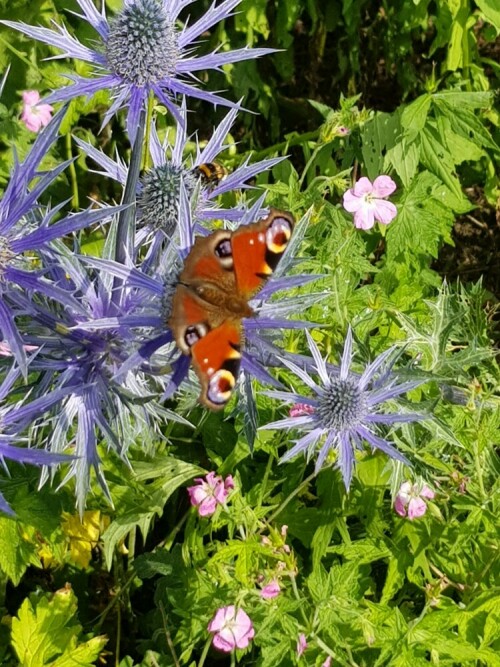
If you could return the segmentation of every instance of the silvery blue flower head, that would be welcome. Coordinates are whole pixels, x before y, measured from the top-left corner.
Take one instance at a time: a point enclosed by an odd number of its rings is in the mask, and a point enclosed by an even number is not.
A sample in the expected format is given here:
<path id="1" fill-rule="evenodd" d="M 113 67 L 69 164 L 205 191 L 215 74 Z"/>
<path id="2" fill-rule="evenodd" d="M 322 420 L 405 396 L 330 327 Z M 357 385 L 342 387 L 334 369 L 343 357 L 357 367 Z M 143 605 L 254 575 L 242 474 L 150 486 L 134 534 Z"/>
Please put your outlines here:
<path id="1" fill-rule="evenodd" d="M 136 187 L 137 209 L 137 218 L 140 229 L 136 238 L 137 245 L 141 246 L 147 238 L 161 248 L 160 241 L 174 237 L 178 234 L 180 225 L 186 222 L 181 216 L 181 192 L 186 194 L 193 219 L 192 224 L 207 223 L 214 219 L 223 219 L 238 222 L 247 210 L 242 206 L 231 209 L 221 209 L 217 207 L 217 198 L 224 193 L 247 188 L 247 181 L 279 163 L 283 158 L 273 158 L 250 164 L 249 158 L 218 183 L 203 182 L 197 171 L 200 165 L 214 162 L 222 151 L 227 147 L 224 142 L 238 114 L 239 106 L 230 110 L 214 131 L 208 143 L 202 148 L 196 140 L 196 156 L 187 156 L 188 137 L 186 131 L 187 112 L 184 99 L 179 111 L 183 122 L 177 128 L 174 145 L 170 146 L 167 140 L 162 143 L 159 138 L 155 126 L 151 125 L 149 143 L 152 165 L 142 176 Z M 127 180 L 128 168 L 119 157 L 113 160 L 87 142 L 76 139 L 77 145 L 103 169 L 97 173 L 117 181 L 124 186 Z"/>
<path id="2" fill-rule="evenodd" d="M 20 164 L 16 161 L 9 181 L 0 204 L 0 332 L 9 345 L 12 352 L 25 376 L 27 368 L 26 355 L 15 320 L 16 314 L 9 304 L 9 295 L 14 289 L 36 290 L 48 294 L 53 294 L 53 289 L 40 273 L 32 271 L 32 254 L 47 247 L 55 239 L 60 238 L 102 220 L 122 207 L 112 207 L 89 210 L 66 216 L 54 223 L 52 221 L 66 203 L 64 202 L 53 209 L 44 209 L 37 204 L 40 196 L 46 189 L 68 165 L 71 160 L 62 163 L 50 171 L 38 174 L 37 170 L 40 163 L 58 136 L 58 131 L 65 112 L 61 110 L 38 136 L 24 162 Z M 30 190 L 30 183 L 39 176 L 35 184 Z"/>
<path id="3" fill-rule="evenodd" d="M 77 0 L 83 14 L 78 16 L 87 21 L 98 33 L 101 43 L 96 49 L 86 47 L 71 35 L 64 26 L 56 26 L 54 30 L 8 21 L 3 23 L 33 38 L 64 50 L 60 57 L 72 57 L 89 62 L 95 67 L 95 77 L 90 79 L 71 75 L 72 85 L 55 92 L 47 98 L 47 102 L 65 101 L 79 95 L 91 95 L 100 90 L 112 90 L 115 99 L 105 118 L 104 123 L 122 106 L 128 105 L 127 129 L 133 144 L 140 113 L 150 92 L 178 118 L 178 113 L 172 96 L 187 95 L 208 101 L 215 105 L 234 106 L 231 102 L 214 93 L 204 91 L 188 80 L 198 81 L 194 73 L 208 69 L 220 69 L 223 65 L 258 57 L 275 51 L 268 48 L 253 49 L 247 48 L 213 53 L 198 57 L 192 56 L 193 48 L 202 34 L 230 16 L 241 0 L 225 0 L 217 5 L 214 1 L 203 16 L 192 24 L 179 27 L 178 18 L 182 10 L 195 0 L 125 0 L 122 10 L 110 20 L 106 18 L 104 0 L 101 13 L 94 6 L 91 0 Z"/>
<path id="4" fill-rule="evenodd" d="M 390 358 L 394 356 L 394 348 L 385 351 L 366 367 L 361 375 L 354 374 L 350 369 L 352 354 L 352 331 L 348 330 L 339 371 L 334 373 L 330 370 L 310 334 L 306 330 L 309 346 L 320 382 L 316 383 L 308 373 L 283 357 L 283 363 L 312 390 L 313 396 L 307 396 L 292 392 L 274 391 L 265 392 L 270 396 L 293 404 L 289 417 L 266 425 L 263 429 L 296 429 L 307 431 L 282 458 L 281 462 L 288 461 L 300 453 L 306 453 L 309 459 L 316 455 L 316 472 L 320 470 L 331 450 L 337 451 L 337 464 L 340 469 L 346 488 L 350 487 L 355 461 L 354 451 L 362 447 L 363 442 L 410 466 L 409 460 L 389 442 L 376 433 L 380 425 L 389 425 L 400 422 L 410 422 L 422 419 L 422 415 L 411 413 L 384 413 L 381 409 L 384 403 L 418 386 L 423 380 L 408 381 L 400 384 L 391 372 L 394 360 L 390 364 Z"/>
<path id="5" fill-rule="evenodd" d="M 29 313 L 30 319 L 24 326 L 24 340 L 31 346 L 36 346 L 38 351 L 30 363 L 30 369 L 38 374 L 38 379 L 32 390 L 32 396 L 36 399 L 43 396 L 52 402 L 52 428 L 45 442 L 47 451 L 56 454 L 66 451 L 69 441 L 74 445 L 74 455 L 63 483 L 74 477 L 78 508 L 82 513 L 90 484 L 90 474 L 92 470 L 105 493 L 109 496 L 98 449 L 100 439 L 126 461 L 128 448 L 133 443 L 150 444 L 167 420 L 184 421 L 181 417 L 159 405 L 154 399 L 163 392 L 169 376 L 152 378 L 139 369 L 128 371 L 116 379 L 116 372 L 142 341 L 141 331 L 158 324 L 158 320 L 135 312 L 137 300 L 129 298 L 129 286 L 119 286 L 120 298 L 113 298 L 115 290 L 113 276 L 104 271 L 94 272 L 82 263 L 61 241 L 54 246 L 58 264 L 47 267 L 47 276 L 59 284 L 50 298 L 32 300 L 22 293 L 11 296 L 18 308 Z M 49 415 L 47 409 L 35 415 L 45 423 Z M 114 242 L 112 232 L 104 250 L 105 256 Z M 44 471 L 42 481 L 47 478 L 48 472 Z"/>

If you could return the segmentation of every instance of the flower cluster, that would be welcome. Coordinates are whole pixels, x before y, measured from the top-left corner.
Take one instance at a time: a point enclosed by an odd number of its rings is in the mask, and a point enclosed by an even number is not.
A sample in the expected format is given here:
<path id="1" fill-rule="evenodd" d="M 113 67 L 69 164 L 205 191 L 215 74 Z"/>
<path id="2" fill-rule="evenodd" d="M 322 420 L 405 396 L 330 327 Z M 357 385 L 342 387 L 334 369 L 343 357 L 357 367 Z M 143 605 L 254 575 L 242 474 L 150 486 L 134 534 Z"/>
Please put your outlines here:
<path id="1" fill-rule="evenodd" d="M 184 259 L 195 251 L 195 236 L 208 236 L 221 227 L 231 231 L 267 216 L 266 195 L 246 197 L 250 179 L 273 167 L 282 159 L 244 160 L 230 173 L 213 180 L 204 177 L 222 153 L 242 105 L 202 88 L 195 73 L 270 54 L 273 49 L 248 47 L 197 55 L 198 38 L 231 15 L 241 0 L 214 2 L 197 21 L 184 20 L 183 10 L 195 0 L 127 0 L 111 19 L 87 0 L 77 0 L 83 20 L 97 33 L 90 45 L 79 42 L 63 24 L 47 28 L 8 21 L 2 23 L 59 50 L 57 57 L 72 57 L 91 64 L 91 78 L 69 75 L 73 84 L 53 92 L 42 102 L 38 91 L 25 91 L 20 121 L 38 135 L 23 163 L 16 162 L 0 206 L 0 459 L 42 465 L 42 483 L 55 474 L 54 468 L 65 462 L 63 483 L 73 479 L 79 512 L 83 513 L 93 474 L 104 494 L 110 497 L 102 465 L 99 443 L 125 461 L 132 443 L 153 444 L 168 420 L 192 426 L 178 409 L 169 409 L 163 404 L 182 385 L 189 388 L 190 357 L 177 348 L 171 309 Z M 243 414 L 246 434 L 251 447 L 257 428 L 254 379 L 277 388 L 267 394 L 293 404 L 288 418 L 266 426 L 307 431 L 281 461 L 305 451 L 311 457 L 319 446 L 316 469 L 335 458 L 348 488 L 354 471 L 355 452 L 363 441 L 405 463 L 408 459 L 376 431 L 381 426 L 421 418 L 411 413 L 383 413 L 380 406 L 415 386 L 413 382 L 398 383 L 389 362 L 390 350 L 369 365 L 360 377 L 350 372 L 351 336 L 349 332 L 339 370 L 326 363 L 309 335 L 312 358 L 288 353 L 276 345 L 276 329 L 306 329 L 314 325 L 293 317 L 324 297 L 324 292 L 301 294 L 296 290 L 318 276 L 298 273 L 295 254 L 307 229 L 308 214 L 295 224 L 293 236 L 272 276 L 247 306 L 241 325 L 241 368 L 236 388 L 236 410 Z M 112 103 L 103 116 L 103 125 L 123 109 L 132 150 L 129 160 L 119 154 L 113 159 L 87 142 L 77 139 L 78 148 L 97 165 L 98 173 L 124 187 L 121 205 L 96 204 L 77 212 L 67 210 L 67 202 L 44 205 L 46 189 L 73 163 L 70 159 L 44 172 L 41 161 L 55 146 L 66 109 L 54 113 L 51 105 L 104 90 L 111 94 Z M 390 178 L 382 175 L 372 183 L 363 177 L 344 197 L 344 207 L 355 214 L 355 226 L 370 229 L 376 219 L 386 225 L 395 215 L 395 206 L 385 199 L 396 187 Z M 230 475 L 224 480 L 212 472 L 188 489 L 191 503 L 204 518 L 224 504 L 234 484 Z M 229 109 L 205 146 L 189 133 L 188 100 L 193 97 Z M 242 626 L 242 610 L 230 609 L 211 623 L 221 644 L 239 646 L 251 638 L 248 627 L 240 639 L 235 629 Z M 153 97 L 167 109 L 177 129 L 174 142 L 162 141 L 154 120 L 146 117 L 147 100 Z M 104 228 L 106 241 L 98 258 L 81 253 L 78 232 L 97 226 Z M 312 390 L 313 397 L 285 392 L 271 370 L 276 365 L 290 370 Z M 281 591 L 278 579 L 271 578 L 261 589 L 262 598 L 272 599 Z M 224 208 L 220 196 L 238 192 L 237 204 Z M 31 388 L 21 403 L 12 398 L 27 381 Z M 203 322 L 199 331 L 187 331 L 190 337 L 207 335 Z M 11 512 L 8 502 L 0 495 L 0 509 Z M 275 298 L 285 290 L 294 290 L 293 296 Z M 217 252 L 228 253 L 226 241 Z M 318 373 L 319 385 L 308 373 Z"/>

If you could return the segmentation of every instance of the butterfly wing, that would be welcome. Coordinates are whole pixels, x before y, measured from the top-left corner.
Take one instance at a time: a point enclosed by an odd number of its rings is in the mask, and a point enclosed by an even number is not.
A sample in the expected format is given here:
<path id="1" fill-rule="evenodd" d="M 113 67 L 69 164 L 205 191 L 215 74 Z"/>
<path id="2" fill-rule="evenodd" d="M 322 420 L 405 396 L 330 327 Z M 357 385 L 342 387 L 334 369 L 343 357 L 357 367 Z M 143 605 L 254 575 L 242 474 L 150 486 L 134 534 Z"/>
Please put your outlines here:
<path id="1" fill-rule="evenodd" d="M 219 230 L 207 237 L 198 238 L 187 258 L 173 298 L 172 315 L 169 321 L 178 346 L 184 354 L 192 356 L 193 365 L 202 386 L 200 401 L 213 410 L 222 409 L 230 398 L 238 376 L 241 358 L 241 320 L 254 314 L 247 302 L 260 288 L 273 272 L 285 250 L 293 230 L 293 219 L 290 214 L 272 209 L 267 217 L 259 222 L 243 226 L 234 232 Z"/>
<path id="2" fill-rule="evenodd" d="M 247 225 L 243 225 L 232 234 L 231 239 L 232 258 L 237 290 L 247 301 L 255 295 L 272 274 L 286 249 L 294 227 L 294 219 L 290 214 L 272 208 L 269 215 L 261 221 Z"/>

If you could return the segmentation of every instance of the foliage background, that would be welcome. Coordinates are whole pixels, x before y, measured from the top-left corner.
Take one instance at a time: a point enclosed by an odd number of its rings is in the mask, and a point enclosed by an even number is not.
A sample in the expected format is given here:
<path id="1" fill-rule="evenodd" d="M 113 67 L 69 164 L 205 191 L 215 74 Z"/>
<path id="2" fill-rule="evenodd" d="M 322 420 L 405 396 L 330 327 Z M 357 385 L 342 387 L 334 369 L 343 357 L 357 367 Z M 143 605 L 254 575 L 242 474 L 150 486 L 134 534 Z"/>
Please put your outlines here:
<path id="1" fill-rule="evenodd" d="M 197 664 L 207 638 L 206 627 L 216 608 L 243 599 L 258 630 L 252 650 L 239 657 L 241 664 L 298 665 L 295 645 L 299 631 L 307 634 L 310 646 L 299 664 L 321 665 L 330 649 L 337 665 L 499 665 L 498 518 L 499 373 L 493 344 L 497 335 L 498 264 L 500 231 L 497 217 L 498 113 L 493 92 L 498 89 L 500 16 L 494 0 L 393 1 L 243 0 L 238 14 L 206 35 L 202 50 L 216 46 L 271 45 L 283 50 L 274 56 L 225 68 L 203 81 L 210 90 L 221 90 L 259 115 L 241 114 L 224 164 L 232 168 L 254 150 L 254 158 L 279 154 L 289 158 L 255 183 L 269 187 L 269 202 L 299 214 L 312 207 L 311 223 L 302 249 L 309 271 L 325 274 L 323 284 L 329 295 L 309 315 L 323 326 L 314 335 L 332 361 L 337 361 L 348 322 L 353 324 L 362 358 L 372 357 L 395 342 L 407 340 L 406 361 L 433 379 L 411 395 L 436 414 L 430 426 L 403 429 L 401 437 L 417 446 L 417 472 L 438 490 L 424 519 L 410 523 L 394 514 L 391 497 L 404 471 L 387 469 L 384 456 L 369 453 L 359 461 L 354 486 L 346 496 L 338 472 L 327 468 L 315 480 L 303 459 L 279 468 L 276 455 L 286 438 L 263 432 L 251 457 L 241 422 L 195 409 L 190 413 L 196 432 L 178 425 L 166 425 L 164 442 L 132 452 L 133 472 L 109 455 L 104 462 L 115 506 L 111 509 L 96 489 L 82 523 L 74 515 L 72 489 L 37 488 L 37 471 L 12 466 L 1 488 L 18 513 L 16 520 L 0 516 L 0 660 L 4 665 L 92 664 L 100 657 L 108 664 Z M 15 150 L 22 159 L 34 138 L 19 122 L 19 92 L 33 87 L 43 92 L 62 85 L 70 63 L 46 60 L 54 51 L 1 28 L 0 71 L 12 66 L 0 106 L 0 185 L 6 185 Z M 384 233 L 358 233 L 338 204 L 351 178 L 390 172 L 398 182 L 398 218 Z M 71 102 L 60 142 L 44 162 L 47 169 L 76 151 L 71 134 L 98 145 L 111 155 L 129 150 L 122 122 L 116 119 L 99 134 L 100 117 L 110 101 L 104 96 Z M 185 487 L 203 469 L 236 475 L 237 488 L 229 509 L 204 522 L 190 510 Z M 80 155 L 73 170 L 59 178 L 46 196 L 53 201 L 69 200 L 67 208 L 86 205 L 87 199 L 120 200 L 120 189 L 89 172 L 92 165 Z M 78 6 L 70 1 L 0 1 L 0 17 L 44 25 L 64 21 L 83 41 L 95 37 L 72 13 Z M 286 563 L 281 596 L 268 604 L 259 599 L 256 576 L 275 572 L 278 554 Z M 224 112 L 195 102 L 190 124 L 206 140 Z M 95 229 L 82 238 L 83 251 L 98 255 L 103 233 Z M 259 418 L 262 424 L 274 419 L 277 407 L 262 397 Z M 296 334 L 285 336 L 288 349 L 305 352 L 304 340 Z M 204 0 L 191 5 L 186 15 L 199 16 L 210 4 Z M 287 525 L 291 554 L 284 555 L 280 526 Z M 212 653 L 206 664 L 229 664 L 229 658 Z M 338 136 L 339 125 L 350 129 L 348 137 Z M 106 3 L 110 12 L 121 5 L 115 0 Z M 271 547 L 261 543 L 263 533 L 271 539 Z"/>

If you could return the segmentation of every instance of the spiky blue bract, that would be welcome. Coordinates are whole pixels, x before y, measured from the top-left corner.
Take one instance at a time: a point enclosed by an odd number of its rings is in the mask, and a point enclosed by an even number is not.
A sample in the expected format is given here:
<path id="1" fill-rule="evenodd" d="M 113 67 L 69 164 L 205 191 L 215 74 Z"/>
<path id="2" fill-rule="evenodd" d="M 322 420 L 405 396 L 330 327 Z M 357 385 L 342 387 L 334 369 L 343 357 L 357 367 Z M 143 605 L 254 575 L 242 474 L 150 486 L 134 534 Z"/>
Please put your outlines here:
<path id="1" fill-rule="evenodd" d="M 179 110 L 182 121 L 178 126 L 174 143 L 161 142 L 155 127 L 151 126 L 149 143 L 152 165 L 141 177 L 136 190 L 139 229 L 136 240 L 139 249 L 146 243 L 152 247 L 147 262 L 153 261 L 153 255 L 161 250 L 169 239 L 179 242 L 181 236 L 192 236 L 191 228 L 185 233 L 180 228 L 189 225 L 203 231 L 215 218 L 239 222 L 247 212 L 244 206 L 226 209 L 217 207 L 217 198 L 224 193 L 248 188 L 248 180 L 270 169 L 284 158 L 276 157 L 253 163 L 248 158 L 216 186 L 202 182 L 195 169 L 200 165 L 212 162 L 228 147 L 224 143 L 241 107 L 230 110 L 215 129 L 208 143 L 202 148 L 196 139 L 196 153 L 194 157 L 188 154 L 188 137 L 185 127 L 187 123 L 187 113 L 185 99 Z M 116 161 L 86 142 L 76 139 L 78 146 L 102 168 L 97 173 L 126 185 L 128 166 L 117 156 Z M 186 216 L 182 204 L 183 195 L 187 200 L 191 220 Z"/>
<path id="2" fill-rule="evenodd" d="M 0 333 L 9 346 L 24 376 L 28 373 L 26 355 L 16 321 L 19 314 L 11 304 L 11 293 L 20 289 L 31 291 L 36 290 L 53 295 L 57 288 L 44 279 L 43 272 L 33 272 L 33 253 L 47 248 L 50 242 L 96 223 L 113 215 L 121 207 L 106 207 L 70 214 L 53 223 L 54 216 L 59 215 L 66 201 L 51 209 L 45 209 L 38 204 L 39 197 L 68 165 L 72 160 L 64 162 L 48 172 L 38 174 L 38 166 L 57 138 L 59 128 L 65 112 L 61 110 L 38 136 L 23 163 L 15 162 L 10 180 L 0 203 Z"/>
<path id="3" fill-rule="evenodd" d="M 398 384 L 397 377 L 391 370 L 395 361 L 395 348 L 391 348 L 380 355 L 359 375 L 351 372 L 352 346 L 352 332 L 349 327 L 338 373 L 331 371 L 310 334 L 306 331 L 309 345 L 319 383 L 307 371 L 285 358 L 281 359 L 284 365 L 298 377 L 311 391 L 311 395 L 303 395 L 295 392 L 277 391 L 267 391 L 267 395 L 303 407 L 296 410 L 297 415 L 264 425 L 262 429 L 298 429 L 306 432 L 281 459 L 281 463 L 288 461 L 301 453 L 305 453 L 309 459 L 316 455 L 316 473 L 320 470 L 332 450 L 337 451 L 337 464 L 340 469 L 346 489 L 350 488 L 355 462 L 355 449 L 361 449 L 363 442 L 410 466 L 408 459 L 389 442 L 378 434 L 378 426 L 421 420 L 425 416 L 414 413 L 384 413 L 382 407 L 385 402 L 395 398 L 421 384 L 423 380 L 408 381 Z"/>
<path id="4" fill-rule="evenodd" d="M 186 422 L 182 417 L 161 406 L 156 399 L 161 396 L 170 380 L 168 372 L 157 378 L 139 368 L 132 369 L 116 379 L 117 371 L 145 340 L 152 329 L 160 327 L 160 321 L 143 310 L 140 289 L 132 285 L 121 285 L 118 296 L 114 298 L 114 275 L 103 270 L 94 272 L 61 242 L 56 242 L 53 250 L 58 262 L 51 266 L 49 254 L 45 276 L 59 289 L 48 296 L 40 294 L 33 300 L 20 291 L 12 296 L 12 301 L 20 311 L 29 311 L 30 317 L 23 327 L 23 340 L 38 351 L 30 361 L 29 370 L 37 373 L 37 381 L 32 390 L 33 402 L 44 397 L 50 404 L 35 415 L 41 428 L 50 418 L 51 430 L 40 428 L 39 440 L 45 432 L 44 446 L 52 455 L 65 452 L 70 442 L 74 454 L 62 483 L 74 478 L 78 510 L 83 513 L 92 470 L 105 494 L 109 495 L 99 452 L 99 442 L 103 443 L 127 462 L 127 451 L 134 442 L 149 447 L 154 440 L 161 437 L 161 429 L 167 420 Z M 112 251 L 116 228 L 112 224 L 104 250 L 105 259 Z M 48 478 L 49 470 L 43 470 L 42 482 Z"/>
<path id="5" fill-rule="evenodd" d="M 94 77 L 89 79 L 72 75 L 73 85 L 61 89 L 48 96 L 47 102 L 65 101 L 80 95 L 90 96 L 100 90 L 111 90 L 114 100 L 104 119 L 104 124 L 123 106 L 128 106 L 127 129 L 133 144 L 138 118 L 151 91 L 180 121 L 175 101 L 176 95 L 185 95 L 208 101 L 215 105 L 235 106 L 232 102 L 215 93 L 204 91 L 197 86 L 199 82 L 194 73 L 209 69 L 219 70 L 223 65 L 256 58 L 275 51 L 268 48 L 244 48 L 231 51 L 220 51 L 197 57 L 192 55 L 195 46 L 202 34 L 230 16 L 241 0 L 225 0 L 211 5 L 205 14 L 191 25 L 179 26 L 179 14 L 194 0 L 126 0 L 121 11 L 111 19 L 107 20 L 104 2 L 99 13 L 90 0 L 76 0 L 84 13 L 79 16 L 90 24 L 98 33 L 100 44 L 96 49 L 85 46 L 72 36 L 64 26 L 57 26 L 53 29 L 31 26 L 21 22 L 4 21 L 5 24 L 31 37 L 63 50 L 57 57 L 73 57 L 90 63 L 95 67 Z"/>
<path id="6" fill-rule="evenodd" d="M 0 387 L 0 463 L 8 473 L 7 461 L 25 464 L 38 465 L 50 465 L 71 460 L 71 457 L 60 454 L 53 454 L 41 449 L 37 449 L 19 446 L 24 440 L 19 434 L 33 423 L 35 419 L 46 411 L 62 397 L 61 393 L 42 397 L 32 401 L 13 403 L 5 403 L 5 399 L 8 397 L 20 375 L 19 370 L 14 366 L 8 370 Z M 0 511 L 13 516 L 14 512 L 0 492 Z"/>

